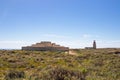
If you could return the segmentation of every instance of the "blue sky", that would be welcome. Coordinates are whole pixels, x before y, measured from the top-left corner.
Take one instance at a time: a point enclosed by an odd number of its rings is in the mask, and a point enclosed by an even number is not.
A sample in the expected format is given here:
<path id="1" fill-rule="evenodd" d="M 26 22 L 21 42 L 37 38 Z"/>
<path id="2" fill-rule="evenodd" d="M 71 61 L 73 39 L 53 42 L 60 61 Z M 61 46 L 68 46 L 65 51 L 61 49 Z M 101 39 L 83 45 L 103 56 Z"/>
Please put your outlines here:
<path id="1" fill-rule="evenodd" d="M 100 47 L 120 47 L 120 36 L 119 38 L 120 30 L 120 0 L 0 0 L 0 48 L 21 48 L 21 46 L 31 45 L 31 44 L 42 41 L 51 41 L 64 46 L 68 46 L 72 48 L 82 48 L 88 46 L 92 46 L 92 41 L 95 40 L 97 41 L 97 46 Z"/>

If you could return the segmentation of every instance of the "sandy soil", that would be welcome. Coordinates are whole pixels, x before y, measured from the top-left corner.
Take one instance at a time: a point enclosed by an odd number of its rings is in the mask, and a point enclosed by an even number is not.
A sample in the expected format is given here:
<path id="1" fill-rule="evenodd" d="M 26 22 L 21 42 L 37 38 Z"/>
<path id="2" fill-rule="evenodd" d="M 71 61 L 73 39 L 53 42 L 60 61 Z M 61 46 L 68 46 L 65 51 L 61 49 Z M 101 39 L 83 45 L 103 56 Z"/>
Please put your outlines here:
<path id="1" fill-rule="evenodd" d="M 71 55 L 73 55 L 77 56 L 77 53 L 73 52 L 75 51 L 70 50 L 69 53 Z"/>

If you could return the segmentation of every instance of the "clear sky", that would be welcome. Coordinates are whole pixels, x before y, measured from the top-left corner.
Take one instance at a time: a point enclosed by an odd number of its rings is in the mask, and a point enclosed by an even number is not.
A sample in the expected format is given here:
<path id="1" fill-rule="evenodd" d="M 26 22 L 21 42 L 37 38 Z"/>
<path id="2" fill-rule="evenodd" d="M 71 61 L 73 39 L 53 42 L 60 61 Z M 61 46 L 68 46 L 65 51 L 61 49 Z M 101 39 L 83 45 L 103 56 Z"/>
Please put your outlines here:
<path id="1" fill-rule="evenodd" d="M 97 47 L 120 47 L 120 0 L 0 0 L 0 48 L 19 48 L 20 50 L 21 46 L 24 46 L 34 44 L 34 43 L 42 41 L 51 41 L 61 45 L 66 46 L 73 48 L 82 48 L 88 46 L 92 46 L 93 39 L 94 41 L 95 39 L 97 43 Z"/>

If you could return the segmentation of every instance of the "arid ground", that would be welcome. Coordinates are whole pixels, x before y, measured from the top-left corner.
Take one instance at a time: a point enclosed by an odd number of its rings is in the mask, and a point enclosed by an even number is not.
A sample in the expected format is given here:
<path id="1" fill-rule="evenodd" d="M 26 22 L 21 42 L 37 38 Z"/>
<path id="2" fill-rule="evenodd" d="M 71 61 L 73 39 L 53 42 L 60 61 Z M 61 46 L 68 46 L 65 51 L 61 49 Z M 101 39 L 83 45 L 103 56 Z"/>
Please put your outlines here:
<path id="1" fill-rule="evenodd" d="M 54 52 L 46 51 L 42 52 L 38 51 L 30 51 L 12 50 L 1 50 L 0 53 L 0 80 L 120 80 L 120 53 L 119 55 L 120 49 L 95 49 L 97 50 L 92 49 L 88 50 L 82 49 L 74 49 L 69 52 Z"/>

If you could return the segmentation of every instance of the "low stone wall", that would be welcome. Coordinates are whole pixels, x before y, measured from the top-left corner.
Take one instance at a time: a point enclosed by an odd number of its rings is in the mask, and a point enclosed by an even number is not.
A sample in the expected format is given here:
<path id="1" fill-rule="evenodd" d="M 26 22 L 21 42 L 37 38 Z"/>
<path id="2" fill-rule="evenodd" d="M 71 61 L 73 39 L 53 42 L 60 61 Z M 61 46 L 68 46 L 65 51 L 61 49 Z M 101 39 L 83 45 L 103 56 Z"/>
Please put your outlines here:
<path id="1" fill-rule="evenodd" d="M 67 47 L 22 47 L 22 50 L 26 50 L 35 51 L 69 51 L 69 48 Z"/>
<path id="2" fill-rule="evenodd" d="M 85 49 L 95 49 L 92 47 L 85 47 Z"/>

